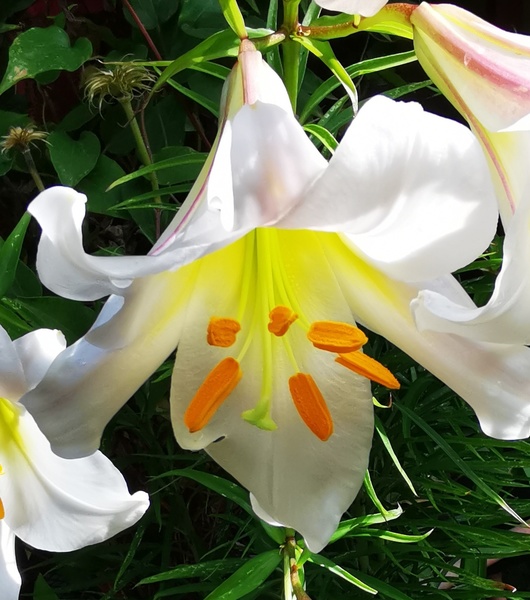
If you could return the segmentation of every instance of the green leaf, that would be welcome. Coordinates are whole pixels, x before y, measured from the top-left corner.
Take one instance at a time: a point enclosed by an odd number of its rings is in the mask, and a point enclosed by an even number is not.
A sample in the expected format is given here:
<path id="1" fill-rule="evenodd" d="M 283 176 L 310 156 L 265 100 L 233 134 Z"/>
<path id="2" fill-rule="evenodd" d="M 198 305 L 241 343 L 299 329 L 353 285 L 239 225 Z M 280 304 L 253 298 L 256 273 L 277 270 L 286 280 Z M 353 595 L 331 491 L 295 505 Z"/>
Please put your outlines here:
<path id="1" fill-rule="evenodd" d="M 229 499 L 241 507 L 249 514 L 256 517 L 250 505 L 248 492 L 236 484 L 218 476 L 203 472 L 190 469 L 177 469 L 162 474 L 156 478 L 167 477 L 174 477 L 179 476 L 189 478 L 214 491 L 224 497 Z"/>
<path id="2" fill-rule="evenodd" d="M 67 133 L 60 131 L 55 131 L 48 137 L 50 156 L 53 165 L 58 175 L 61 182 L 65 185 L 72 187 L 76 186 L 78 182 L 91 172 L 97 164 L 100 153 L 100 143 L 98 137 L 90 131 L 83 131 L 78 141 L 73 140 Z"/>
<path id="3" fill-rule="evenodd" d="M 334 137 L 328 130 L 321 126 L 316 124 L 310 124 L 304 126 L 304 130 L 318 139 L 331 154 L 335 151 L 338 145 L 337 141 Z"/>
<path id="4" fill-rule="evenodd" d="M 353 585 L 366 592 L 373 595 L 377 594 L 377 590 L 371 587 L 352 574 L 330 560 L 318 554 L 311 554 L 309 561 L 322 567 L 327 569 L 334 574 L 344 579 Z"/>
<path id="5" fill-rule="evenodd" d="M 233 31 L 229 29 L 214 34 L 199 44 L 195 47 L 172 62 L 164 71 L 154 86 L 150 96 L 151 96 L 170 78 L 179 72 L 195 64 L 219 58 L 230 56 L 236 57 L 238 53 L 240 41 Z"/>
<path id="6" fill-rule="evenodd" d="M 378 513 L 362 516 L 347 520 L 341 522 L 333 535 L 330 539 L 329 543 L 331 543 L 346 536 L 353 531 L 355 537 L 355 530 L 359 528 L 390 521 L 398 518 L 404 513 L 400 505 L 398 508 L 388 511 L 387 510 L 385 515 Z"/>
<path id="7" fill-rule="evenodd" d="M 346 71 L 352 79 L 359 77 L 363 75 L 377 72 L 414 62 L 417 58 L 414 51 L 409 51 L 381 57 L 365 60 L 350 66 L 346 67 Z M 318 86 L 316 90 L 311 95 L 300 114 L 300 122 L 305 123 L 316 107 L 338 87 L 340 83 L 335 77 L 331 77 Z"/>
<path id="8" fill-rule="evenodd" d="M 23 242 L 27 228 L 31 220 L 31 215 L 28 213 L 24 213 L 20 220 L 3 244 L 0 250 L 0 297 L 4 296 L 12 285 L 15 278 L 16 269 L 18 263 Z"/>
<path id="9" fill-rule="evenodd" d="M 225 559 L 206 561 L 201 563 L 186 565 L 181 565 L 167 571 L 142 579 L 137 586 L 156 583 L 164 581 L 183 579 L 197 577 L 205 578 L 216 573 L 223 573 L 229 570 L 237 569 L 247 563 L 244 559 L 235 559 L 225 558 Z"/>
<path id="10" fill-rule="evenodd" d="M 122 201 L 124 197 L 121 190 L 107 190 L 109 185 L 118 178 L 124 176 L 124 171 L 115 161 L 104 155 L 100 155 L 95 167 L 88 175 L 79 182 L 77 189 L 86 194 L 88 199 L 87 206 L 88 211 L 102 214 L 106 214 L 122 216 L 114 212 L 112 207 Z"/>
<path id="11" fill-rule="evenodd" d="M 357 93 L 356 88 L 350 76 L 347 71 L 335 56 L 330 44 L 328 42 L 318 41 L 305 37 L 294 37 L 293 39 L 299 43 L 322 61 L 332 72 L 335 76 L 343 85 L 351 100 L 355 111 L 357 108 Z"/>
<path id="12" fill-rule="evenodd" d="M 65 31 L 56 26 L 45 28 L 32 28 L 19 35 L 12 44 L 9 50 L 9 57 L 7 69 L 0 84 L 0 95 L 21 80 L 28 78 L 32 78 L 41 73 L 58 70 L 75 71 L 90 58 L 92 51 L 92 46 L 89 40 L 85 38 L 79 38 L 72 47 Z"/>
<path id="13" fill-rule="evenodd" d="M 258 555 L 249 560 L 226 580 L 205 598 L 205 600 L 236 600 L 251 592 L 257 588 L 268 578 L 278 565 L 282 558 L 278 549 L 274 549 Z"/>
<path id="14" fill-rule="evenodd" d="M 410 409 L 403 403 L 395 403 L 394 405 L 404 414 L 419 427 L 428 434 L 435 443 L 439 446 L 461 471 L 467 477 L 489 498 L 519 522 L 525 525 L 527 524 L 514 510 L 471 469 L 460 457 L 452 447 L 428 424 L 414 411 Z"/>
<path id="15" fill-rule="evenodd" d="M 158 27 L 170 19 L 171 16 L 176 12 L 179 7 L 179 2 L 163 0 L 130 0 L 131 5 L 139 19 L 146 29 L 150 30 Z M 124 13 L 127 20 L 137 28 L 137 23 L 132 17 L 129 11 L 124 9 Z"/>
<path id="16" fill-rule="evenodd" d="M 380 419 L 375 415 L 375 428 L 385 447 L 394 464 L 402 477 L 407 484 L 409 488 L 416 497 L 418 495 L 409 477 L 403 468 L 394 450 L 383 426 Z"/>
<path id="17" fill-rule="evenodd" d="M 123 184 L 148 174 L 154 171 L 158 171 L 173 168 L 178 168 L 179 172 L 178 181 L 183 181 L 183 177 L 188 177 L 196 171 L 189 171 L 195 167 L 200 169 L 203 165 L 207 155 L 204 153 L 192 152 L 188 151 L 175 157 L 163 160 L 141 168 L 114 181 L 107 189 L 109 191 Z M 161 182 L 166 181 L 163 177 Z"/>
<path id="18" fill-rule="evenodd" d="M 59 600 L 59 597 L 57 595 L 49 585 L 41 574 L 39 574 L 35 583 L 33 595 L 33 600 Z"/>
<path id="19" fill-rule="evenodd" d="M 412 600 L 411 597 L 390 585 L 380 580 L 366 574 L 353 571 L 358 577 L 362 577 L 363 580 L 373 588 L 384 595 L 384 597 L 393 600 Z"/>
<path id="20" fill-rule="evenodd" d="M 3 298 L 2 303 L 9 308 L 17 315 L 29 323 L 35 328 L 42 327 L 59 329 L 64 333 L 70 343 L 82 336 L 90 328 L 96 316 L 92 310 L 78 302 L 57 297 L 37 297 L 20 299 Z"/>

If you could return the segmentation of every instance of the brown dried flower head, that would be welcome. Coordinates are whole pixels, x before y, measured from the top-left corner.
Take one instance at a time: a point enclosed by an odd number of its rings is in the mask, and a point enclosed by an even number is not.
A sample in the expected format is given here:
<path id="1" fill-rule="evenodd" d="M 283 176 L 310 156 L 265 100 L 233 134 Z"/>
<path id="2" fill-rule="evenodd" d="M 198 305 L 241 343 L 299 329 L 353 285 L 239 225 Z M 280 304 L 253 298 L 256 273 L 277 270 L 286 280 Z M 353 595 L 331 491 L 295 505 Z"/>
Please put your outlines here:
<path id="1" fill-rule="evenodd" d="M 38 141 L 45 141 L 48 134 L 47 132 L 37 130 L 32 127 L 24 127 L 16 126 L 9 129 L 8 135 L 2 136 L 2 140 L 0 143 L 2 153 L 5 153 L 13 149 L 15 149 L 21 152 L 27 151 L 30 146 L 35 144 Z"/>
<path id="2" fill-rule="evenodd" d="M 150 89 L 156 80 L 155 76 L 144 67 L 131 62 L 108 65 L 104 68 L 89 67 L 85 70 L 83 83 L 86 97 L 90 103 L 97 103 L 100 109 L 104 99 L 115 99 L 119 101 L 130 101 L 135 97 Z"/>

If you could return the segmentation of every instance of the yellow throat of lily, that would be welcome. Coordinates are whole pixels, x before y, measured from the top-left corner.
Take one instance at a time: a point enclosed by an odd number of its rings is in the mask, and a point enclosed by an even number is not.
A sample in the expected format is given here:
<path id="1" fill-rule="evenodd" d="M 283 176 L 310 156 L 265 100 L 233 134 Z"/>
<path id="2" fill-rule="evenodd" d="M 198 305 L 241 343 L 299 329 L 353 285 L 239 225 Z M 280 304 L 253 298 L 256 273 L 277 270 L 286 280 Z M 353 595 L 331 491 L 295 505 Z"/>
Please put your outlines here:
<path id="1" fill-rule="evenodd" d="M 361 348 L 369 340 L 362 331 L 353 324 L 331 320 L 310 321 L 302 309 L 298 298 L 300 290 L 285 268 L 286 249 L 300 253 L 301 247 L 291 247 L 290 237 L 304 234 L 261 228 L 250 233 L 240 242 L 243 253 L 242 284 L 239 305 L 235 314 L 210 314 L 204 341 L 211 347 L 228 348 L 235 344 L 239 336 L 243 337 L 234 356 L 224 356 L 209 372 L 195 393 L 184 414 L 184 423 L 191 433 L 199 431 L 206 426 L 222 404 L 227 400 L 244 375 L 241 364 L 251 345 L 257 341 L 261 346 L 261 387 L 258 401 L 254 408 L 244 411 L 241 416 L 246 421 L 264 430 L 275 430 L 277 426 L 271 415 L 273 400 L 273 383 L 276 351 L 281 343 L 291 365 L 293 373 L 286 382 L 293 402 L 300 417 L 313 434 L 324 442 L 333 434 L 333 421 L 325 399 L 312 375 L 301 371 L 297 358 L 298 341 L 291 335 L 292 326 L 303 328 L 308 343 L 318 350 L 335 354 L 337 363 L 363 376 L 392 389 L 399 388 L 399 383 L 389 370 L 375 360 L 362 353 Z M 231 265 L 226 263 L 227 278 L 230 277 Z"/>

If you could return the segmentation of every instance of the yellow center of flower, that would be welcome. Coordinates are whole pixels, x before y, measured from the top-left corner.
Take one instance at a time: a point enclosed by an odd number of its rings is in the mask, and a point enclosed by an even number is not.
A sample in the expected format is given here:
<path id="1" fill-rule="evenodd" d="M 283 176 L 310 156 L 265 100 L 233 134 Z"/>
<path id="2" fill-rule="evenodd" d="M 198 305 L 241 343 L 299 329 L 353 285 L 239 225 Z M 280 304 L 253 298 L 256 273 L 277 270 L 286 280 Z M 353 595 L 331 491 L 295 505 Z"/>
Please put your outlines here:
<path id="1" fill-rule="evenodd" d="M 308 343 L 312 344 L 313 350 L 334 353 L 338 364 L 365 377 L 390 388 L 399 388 L 399 383 L 387 368 L 359 351 L 369 339 L 359 328 L 349 323 L 330 320 L 308 321 L 297 299 L 295 273 L 287 271 L 278 239 L 279 233 L 272 229 L 259 229 L 247 235 L 243 244 L 245 254 L 239 307 L 236 314 L 229 316 L 210 316 L 205 339 L 210 346 L 225 349 L 233 346 L 241 335 L 235 354 L 221 359 L 208 374 L 190 402 L 184 416 L 184 422 L 190 432 L 196 432 L 205 427 L 242 378 L 241 364 L 251 345 L 261 345 L 261 391 L 256 405 L 241 415 L 244 420 L 264 430 L 275 430 L 277 426 L 271 415 L 277 353 L 282 345 L 292 367 L 293 374 L 284 383 L 289 390 L 292 401 L 301 419 L 313 434 L 324 442 L 333 434 L 333 419 L 325 399 L 312 375 L 299 368 L 295 351 L 299 344 L 292 336 L 291 327 L 303 328 Z"/>

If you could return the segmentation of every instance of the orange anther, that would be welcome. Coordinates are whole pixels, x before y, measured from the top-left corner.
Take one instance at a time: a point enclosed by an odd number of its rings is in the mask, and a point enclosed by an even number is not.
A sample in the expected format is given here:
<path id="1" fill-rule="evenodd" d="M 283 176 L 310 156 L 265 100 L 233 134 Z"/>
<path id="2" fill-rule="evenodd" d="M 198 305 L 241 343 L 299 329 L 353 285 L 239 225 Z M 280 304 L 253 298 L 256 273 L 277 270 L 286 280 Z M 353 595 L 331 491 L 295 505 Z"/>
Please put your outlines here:
<path id="1" fill-rule="evenodd" d="M 352 352 L 360 349 L 368 340 L 365 334 L 358 328 L 347 323 L 330 321 L 318 321 L 311 324 L 307 336 L 316 348 L 332 352 L 343 353 Z"/>
<path id="2" fill-rule="evenodd" d="M 268 323 L 268 331 L 277 336 L 283 336 L 288 330 L 290 326 L 299 316 L 288 307 L 279 305 L 273 308 L 269 315 L 270 322 Z"/>
<path id="3" fill-rule="evenodd" d="M 184 415 L 184 422 L 191 434 L 204 428 L 225 400 L 234 389 L 241 378 L 242 374 L 238 361 L 231 357 L 227 357 L 218 363 L 208 374 L 191 401 Z"/>
<path id="4" fill-rule="evenodd" d="M 381 363 L 361 352 L 352 352 L 345 354 L 341 354 L 334 360 L 339 364 L 373 381 L 391 389 L 400 389 L 400 384 L 393 374 L 385 367 Z"/>
<path id="5" fill-rule="evenodd" d="M 333 423 L 331 415 L 324 399 L 320 391 L 311 375 L 303 373 L 297 373 L 289 378 L 289 388 L 295 406 L 300 416 L 311 432 L 317 436 L 320 440 L 325 441 L 330 437 L 333 432 Z"/>
<path id="6" fill-rule="evenodd" d="M 240 330 L 241 326 L 237 320 L 229 318 L 219 317 L 211 317 L 207 329 L 207 341 L 209 345 L 220 347 L 229 347 L 235 343 L 237 334 Z"/>
<path id="7" fill-rule="evenodd" d="M 5 511 L 3 503 L 1 499 L 0 500 L 0 519 L 3 519 L 5 516 Z"/>

